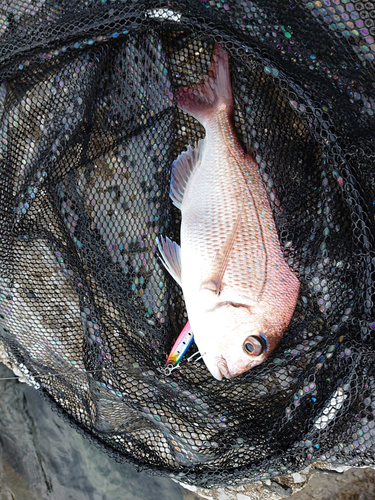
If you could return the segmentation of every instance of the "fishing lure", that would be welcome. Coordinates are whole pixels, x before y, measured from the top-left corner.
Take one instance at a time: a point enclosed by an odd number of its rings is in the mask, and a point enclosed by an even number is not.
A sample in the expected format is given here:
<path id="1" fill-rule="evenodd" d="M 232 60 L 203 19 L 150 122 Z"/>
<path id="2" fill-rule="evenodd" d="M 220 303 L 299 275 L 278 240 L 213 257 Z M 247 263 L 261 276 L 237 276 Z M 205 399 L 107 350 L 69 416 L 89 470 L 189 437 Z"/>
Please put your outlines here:
<path id="1" fill-rule="evenodd" d="M 167 359 L 165 369 L 171 371 L 178 366 L 179 362 L 189 348 L 193 341 L 194 337 L 189 320 L 182 330 L 176 341 L 173 346 L 171 351 Z"/>

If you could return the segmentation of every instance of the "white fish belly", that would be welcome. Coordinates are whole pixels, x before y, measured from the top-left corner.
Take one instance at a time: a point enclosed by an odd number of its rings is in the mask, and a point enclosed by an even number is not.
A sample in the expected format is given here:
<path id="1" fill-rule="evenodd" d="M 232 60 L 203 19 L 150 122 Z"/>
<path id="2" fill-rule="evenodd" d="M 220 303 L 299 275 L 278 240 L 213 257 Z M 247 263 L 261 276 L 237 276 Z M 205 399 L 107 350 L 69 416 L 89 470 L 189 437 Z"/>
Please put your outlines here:
<path id="1" fill-rule="evenodd" d="M 200 165 L 193 171 L 186 187 L 181 208 L 182 213 L 181 236 L 181 278 L 189 317 L 195 315 L 190 309 L 198 304 L 202 283 L 209 281 L 214 271 L 215 256 L 224 245 L 227 237 L 241 216 L 228 263 L 223 278 L 223 295 L 243 296 L 243 302 L 251 304 L 257 303 L 264 309 L 272 311 L 280 310 L 280 320 L 288 325 L 295 303 L 297 279 L 291 272 L 282 255 L 269 201 L 254 159 L 248 154 L 244 154 L 226 114 L 222 112 L 217 114 L 206 130 L 206 137 Z M 290 302 L 294 304 L 292 308 L 288 307 Z"/>

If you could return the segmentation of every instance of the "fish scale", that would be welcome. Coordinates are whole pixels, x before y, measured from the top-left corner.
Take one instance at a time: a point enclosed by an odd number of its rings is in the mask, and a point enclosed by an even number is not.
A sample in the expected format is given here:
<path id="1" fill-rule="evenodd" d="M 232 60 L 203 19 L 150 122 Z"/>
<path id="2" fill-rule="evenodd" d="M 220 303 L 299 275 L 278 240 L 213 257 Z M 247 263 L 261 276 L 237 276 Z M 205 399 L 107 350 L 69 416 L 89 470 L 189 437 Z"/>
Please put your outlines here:
<path id="1" fill-rule="evenodd" d="M 238 142 L 226 144 L 231 125 L 222 111 L 219 124 L 213 121 L 212 129 L 207 127 L 206 146 L 202 162 L 206 166 L 193 172 L 183 198 L 182 211 L 184 220 L 181 227 L 182 281 L 187 284 L 194 281 L 195 289 L 209 277 L 218 250 L 223 245 L 228 231 L 233 225 L 240 211 L 242 210 L 241 221 L 232 252 L 232 256 L 225 271 L 225 284 L 248 297 L 251 288 L 251 295 L 260 293 L 263 287 L 264 272 L 268 272 L 266 249 L 262 249 L 262 242 L 255 238 L 256 232 L 266 238 L 266 224 L 274 226 L 272 215 L 264 218 L 263 225 L 258 216 L 266 202 L 270 208 L 264 190 L 246 193 L 247 184 L 241 171 L 243 165 L 255 185 L 257 172 L 257 167 L 250 155 L 244 155 Z M 231 149 L 237 152 L 238 156 L 234 160 Z M 254 244 L 249 238 L 249 234 L 254 235 Z M 244 252 L 244 245 L 248 251 Z"/>
<path id="2" fill-rule="evenodd" d="M 276 347 L 290 322 L 298 298 L 299 282 L 283 257 L 270 204 L 255 160 L 252 154 L 243 150 L 236 133 L 233 117 L 234 111 L 227 52 L 216 44 L 208 75 L 202 85 L 177 90 L 175 94 L 179 107 L 200 121 L 205 128 L 205 138 L 179 156 L 172 166 L 170 198 L 181 211 L 181 249 L 176 243 L 160 238 L 159 247 L 165 266 L 182 287 L 191 328 L 194 333 L 194 339 L 206 365 L 213 376 L 219 380 L 223 377 L 232 378 L 262 363 Z"/>

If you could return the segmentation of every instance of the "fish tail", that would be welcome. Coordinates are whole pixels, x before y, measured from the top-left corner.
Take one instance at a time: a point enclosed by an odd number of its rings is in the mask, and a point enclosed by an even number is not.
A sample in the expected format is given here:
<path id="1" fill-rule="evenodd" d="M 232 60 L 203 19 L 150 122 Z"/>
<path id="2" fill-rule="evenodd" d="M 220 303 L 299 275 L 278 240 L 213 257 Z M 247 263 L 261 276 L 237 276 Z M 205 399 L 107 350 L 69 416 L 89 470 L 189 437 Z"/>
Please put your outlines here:
<path id="1" fill-rule="evenodd" d="M 228 114 L 232 114 L 234 109 L 230 77 L 228 55 L 225 49 L 220 45 L 216 44 L 214 48 L 211 65 L 207 75 L 203 84 L 178 89 L 175 93 L 178 107 L 196 118 L 203 126 L 215 114 L 220 110 L 225 110 Z"/>

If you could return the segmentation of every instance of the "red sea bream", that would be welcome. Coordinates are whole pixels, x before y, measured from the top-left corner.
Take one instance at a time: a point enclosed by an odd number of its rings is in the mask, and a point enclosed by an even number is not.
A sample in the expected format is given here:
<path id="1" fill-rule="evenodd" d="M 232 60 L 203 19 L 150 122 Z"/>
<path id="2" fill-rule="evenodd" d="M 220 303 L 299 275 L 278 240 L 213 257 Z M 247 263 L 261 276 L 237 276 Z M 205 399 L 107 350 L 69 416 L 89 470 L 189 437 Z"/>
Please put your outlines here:
<path id="1" fill-rule="evenodd" d="M 208 369 L 216 379 L 232 378 L 262 363 L 276 347 L 291 320 L 298 297 L 299 282 L 284 259 L 267 195 L 253 154 L 244 151 L 237 137 L 233 117 L 234 109 L 227 52 L 216 44 L 208 74 L 203 84 L 178 90 L 175 94 L 179 108 L 196 118 L 205 127 L 205 138 L 179 156 L 172 166 L 170 197 L 182 213 L 181 234 L 181 247 L 167 238 L 159 240 L 159 248 L 166 268 L 182 287 L 189 319 L 195 341 Z"/>

